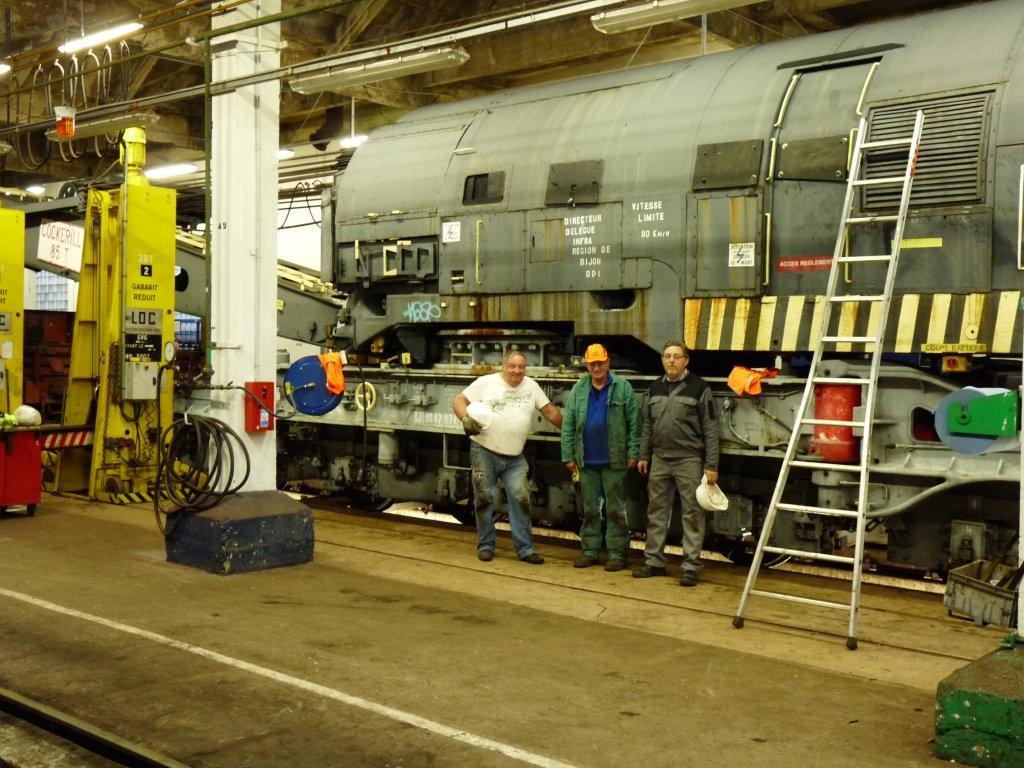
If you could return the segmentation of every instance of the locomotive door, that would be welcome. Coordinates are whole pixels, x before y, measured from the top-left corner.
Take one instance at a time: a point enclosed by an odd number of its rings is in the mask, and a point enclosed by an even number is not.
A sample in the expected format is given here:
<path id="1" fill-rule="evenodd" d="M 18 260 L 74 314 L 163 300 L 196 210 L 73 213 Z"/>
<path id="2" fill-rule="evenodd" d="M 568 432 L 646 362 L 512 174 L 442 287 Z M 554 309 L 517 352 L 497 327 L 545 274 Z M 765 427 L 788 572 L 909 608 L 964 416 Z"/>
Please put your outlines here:
<path id="1" fill-rule="evenodd" d="M 820 295 L 824 292 L 841 216 L 858 113 L 880 61 L 861 60 L 807 70 L 795 69 L 781 98 L 770 142 L 765 214 L 765 248 L 762 279 L 765 293 L 777 295 Z"/>

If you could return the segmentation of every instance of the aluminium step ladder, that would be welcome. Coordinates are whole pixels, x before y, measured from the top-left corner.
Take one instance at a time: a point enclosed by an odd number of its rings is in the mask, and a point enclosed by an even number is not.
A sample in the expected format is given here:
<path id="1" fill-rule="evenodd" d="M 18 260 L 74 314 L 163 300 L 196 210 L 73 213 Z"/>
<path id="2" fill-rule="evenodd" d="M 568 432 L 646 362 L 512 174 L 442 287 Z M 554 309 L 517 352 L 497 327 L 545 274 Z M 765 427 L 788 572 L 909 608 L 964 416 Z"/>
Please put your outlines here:
<path id="1" fill-rule="evenodd" d="M 923 128 L 923 112 L 917 111 L 911 137 L 868 141 L 866 120 L 861 118 L 852 158 L 846 195 L 825 296 L 818 338 L 803 394 L 796 412 L 793 429 L 733 624 L 737 629 L 742 628 L 748 600 L 751 595 L 849 611 L 849 624 L 846 646 L 855 651 L 865 535 L 867 526 L 869 469 L 871 458 L 871 437 L 882 348 Z M 853 565 L 853 574 L 850 603 L 845 603 L 808 598 L 791 594 L 753 589 L 766 552 L 827 562 Z M 855 549 L 853 557 L 811 552 L 768 545 L 779 510 L 821 517 L 856 519 Z M 781 502 L 790 472 L 794 468 L 850 473 L 858 478 L 857 510 Z M 796 459 L 797 448 L 804 426 L 848 427 L 862 429 L 859 462 L 848 464 Z M 809 418 L 807 412 L 817 384 L 838 385 L 857 385 L 865 388 L 863 421 Z M 871 347 L 870 373 L 867 379 L 818 375 L 824 355 L 849 344 L 864 344 Z M 850 264 L 881 261 L 887 264 L 882 294 L 841 294 L 837 292 L 840 276 Z M 895 221 L 891 253 L 878 255 L 848 255 L 849 232 L 854 226 Z M 880 305 L 876 327 L 862 336 L 830 331 L 834 309 L 852 303 L 867 307 Z M 891 187 L 902 186 L 898 213 L 887 215 L 851 215 L 859 191 L 867 187 Z M 864 162 L 869 152 L 891 152 L 907 149 L 905 172 L 902 176 L 861 177 Z"/>

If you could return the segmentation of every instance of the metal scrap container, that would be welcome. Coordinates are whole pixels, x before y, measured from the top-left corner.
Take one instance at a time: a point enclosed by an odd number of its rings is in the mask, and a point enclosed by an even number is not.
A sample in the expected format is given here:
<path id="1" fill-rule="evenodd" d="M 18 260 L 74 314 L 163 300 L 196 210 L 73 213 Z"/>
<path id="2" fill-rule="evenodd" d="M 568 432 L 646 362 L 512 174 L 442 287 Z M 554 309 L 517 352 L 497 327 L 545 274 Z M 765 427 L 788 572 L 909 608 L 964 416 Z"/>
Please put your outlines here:
<path id="1" fill-rule="evenodd" d="M 981 579 L 982 575 L 990 563 L 986 560 L 976 560 L 968 564 L 952 569 L 949 573 L 944 599 L 944 603 L 951 615 L 955 613 L 971 617 L 978 625 L 993 624 L 1006 627 L 1015 627 L 1017 623 L 1016 606 L 1016 590 L 1003 589 Z M 997 564 L 990 577 L 991 581 L 998 583 L 1005 576 L 1016 569 Z"/>

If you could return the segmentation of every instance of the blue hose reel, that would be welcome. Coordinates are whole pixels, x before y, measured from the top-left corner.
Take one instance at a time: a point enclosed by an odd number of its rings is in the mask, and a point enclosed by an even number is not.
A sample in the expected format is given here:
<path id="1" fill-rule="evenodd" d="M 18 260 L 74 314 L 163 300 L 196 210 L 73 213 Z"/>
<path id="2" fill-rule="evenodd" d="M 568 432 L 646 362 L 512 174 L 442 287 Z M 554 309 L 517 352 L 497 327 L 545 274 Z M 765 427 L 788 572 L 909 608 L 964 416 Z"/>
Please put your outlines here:
<path id="1" fill-rule="evenodd" d="M 342 393 L 334 394 L 328 390 L 326 374 L 318 356 L 310 355 L 299 359 L 290 366 L 284 377 L 284 390 L 297 411 L 304 414 L 314 416 L 324 415 L 337 407 L 342 400 Z"/>

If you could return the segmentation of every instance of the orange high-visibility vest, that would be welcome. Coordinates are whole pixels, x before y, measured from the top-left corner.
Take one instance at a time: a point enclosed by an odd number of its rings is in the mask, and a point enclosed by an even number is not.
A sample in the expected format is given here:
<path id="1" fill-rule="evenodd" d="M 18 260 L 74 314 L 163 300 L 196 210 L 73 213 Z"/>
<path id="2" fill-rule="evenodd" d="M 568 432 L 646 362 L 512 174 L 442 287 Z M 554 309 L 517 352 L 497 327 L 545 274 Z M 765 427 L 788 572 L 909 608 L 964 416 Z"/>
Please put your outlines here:
<path id="1" fill-rule="evenodd" d="M 345 388 L 344 365 L 341 354 L 336 352 L 319 355 L 318 356 L 326 375 L 328 391 L 334 394 L 339 394 L 343 392 Z"/>
<path id="2" fill-rule="evenodd" d="M 776 378 L 779 373 L 778 369 L 772 368 L 757 370 L 747 368 L 743 366 L 734 366 L 727 380 L 728 385 L 737 395 L 758 395 L 762 392 L 761 380 L 765 378 Z"/>

